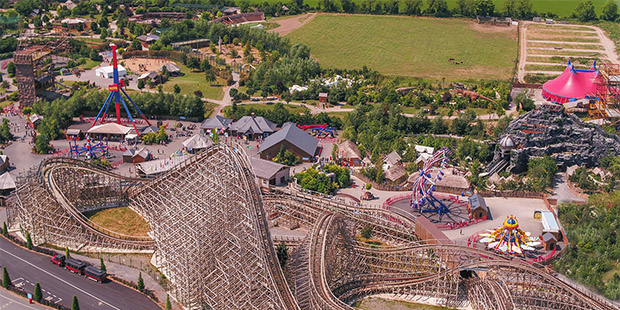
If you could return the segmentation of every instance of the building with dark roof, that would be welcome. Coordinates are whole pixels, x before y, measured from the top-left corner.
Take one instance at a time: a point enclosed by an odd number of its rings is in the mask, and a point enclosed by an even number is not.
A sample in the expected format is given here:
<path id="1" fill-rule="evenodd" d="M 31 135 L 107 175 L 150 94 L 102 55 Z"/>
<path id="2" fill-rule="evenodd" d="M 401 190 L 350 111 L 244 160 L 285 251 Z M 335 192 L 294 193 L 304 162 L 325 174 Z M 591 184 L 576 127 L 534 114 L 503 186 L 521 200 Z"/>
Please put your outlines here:
<path id="1" fill-rule="evenodd" d="M 132 148 L 130 148 L 125 151 L 122 155 L 123 159 L 123 162 L 128 163 L 141 163 L 146 161 L 150 159 L 151 154 L 150 153 L 147 149 L 143 148 L 139 150 Z"/>
<path id="2" fill-rule="evenodd" d="M 318 142 L 319 141 L 293 124 L 286 124 L 282 129 L 266 138 L 260 148 L 259 153 L 261 158 L 270 160 L 277 155 L 281 148 L 291 151 L 295 155 L 300 157 L 304 161 L 312 161 L 316 153 Z"/>
<path id="3" fill-rule="evenodd" d="M 252 139 L 259 137 L 266 137 L 275 132 L 276 125 L 263 117 L 259 116 L 252 115 L 250 116 L 244 116 L 237 121 L 232 123 L 229 127 L 229 132 L 234 136 L 247 136 Z"/>
<path id="4" fill-rule="evenodd" d="M 487 218 L 489 211 L 485 201 L 483 197 L 477 193 L 475 193 L 468 198 L 468 212 L 470 213 L 470 217 L 475 219 L 480 218 Z"/>
<path id="5" fill-rule="evenodd" d="M 289 167 L 275 162 L 254 157 L 249 157 L 250 163 L 252 165 L 258 184 L 261 189 L 269 190 L 271 185 L 279 186 L 285 184 L 289 180 L 290 176 L 290 169 Z"/>
<path id="6" fill-rule="evenodd" d="M 201 124 L 200 127 L 203 131 L 211 130 L 211 131 L 215 130 L 216 131 L 224 130 L 224 131 L 228 130 L 228 129 L 232 122 L 232 119 L 227 118 L 220 115 L 215 115 L 215 116 L 204 120 Z"/>

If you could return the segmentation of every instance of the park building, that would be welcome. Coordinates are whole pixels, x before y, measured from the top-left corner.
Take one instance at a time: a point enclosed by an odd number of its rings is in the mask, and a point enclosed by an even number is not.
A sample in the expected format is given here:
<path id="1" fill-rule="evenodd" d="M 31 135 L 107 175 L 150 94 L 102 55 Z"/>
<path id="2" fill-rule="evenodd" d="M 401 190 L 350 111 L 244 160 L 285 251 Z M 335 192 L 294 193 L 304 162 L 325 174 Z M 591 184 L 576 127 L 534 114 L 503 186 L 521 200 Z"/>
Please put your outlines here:
<path id="1" fill-rule="evenodd" d="M 301 160 L 307 162 L 312 161 L 317 154 L 317 150 L 318 140 L 302 130 L 292 123 L 287 123 L 277 132 L 267 137 L 264 141 L 259 150 L 260 158 L 270 160 L 274 158 L 279 152 L 281 148 L 290 151 L 295 155 L 301 158 Z"/>
<path id="2" fill-rule="evenodd" d="M 192 154 L 196 153 L 209 147 L 213 145 L 214 143 L 211 139 L 203 135 L 195 135 L 191 137 L 190 137 L 182 142 L 182 144 L 187 151 Z"/>
<path id="3" fill-rule="evenodd" d="M 290 169 L 288 166 L 280 164 L 275 162 L 254 157 L 249 157 L 257 182 L 261 190 L 269 191 L 271 186 L 278 186 L 285 185 L 289 181 L 290 177 Z"/>
<path id="4" fill-rule="evenodd" d="M 489 209 L 483 197 L 477 193 L 475 193 L 468 198 L 468 204 L 467 209 L 471 219 L 487 218 L 489 214 Z"/>
<path id="5" fill-rule="evenodd" d="M 353 167 L 354 166 L 362 166 L 362 156 L 361 152 L 354 142 L 350 141 L 351 140 L 346 140 L 338 145 L 338 156 L 341 161 L 343 161 L 343 164 Z"/>
<path id="6" fill-rule="evenodd" d="M 261 137 L 266 137 L 270 135 L 276 131 L 276 124 L 262 117 L 253 114 L 249 116 L 244 116 L 237 121 L 232 123 L 229 127 L 229 133 L 233 136 L 241 137 L 244 136 L 252 140 Z"/>
<path id="7" fill-rule="evenodd" d="M 206 119 L 201 123 L 200 128 L 203 132 L 214 132 L 224 131 L 228 130 L 228 129 L 232 122 L 232 119 L 230 119 L 220 115 L 214 115 L 216 116 Z"/>
<path id="8" fill-rule="evenodd" d="M 95 72 L 96 76 L 111 79 L 113 78 L 113 72 L 114 70 L 112 66 L 106 66 L 95 69 Z M 118 72 L 119 78 L 127 75 L 127 71 L 123 66 L 119 64 L 118 67 Z"/>

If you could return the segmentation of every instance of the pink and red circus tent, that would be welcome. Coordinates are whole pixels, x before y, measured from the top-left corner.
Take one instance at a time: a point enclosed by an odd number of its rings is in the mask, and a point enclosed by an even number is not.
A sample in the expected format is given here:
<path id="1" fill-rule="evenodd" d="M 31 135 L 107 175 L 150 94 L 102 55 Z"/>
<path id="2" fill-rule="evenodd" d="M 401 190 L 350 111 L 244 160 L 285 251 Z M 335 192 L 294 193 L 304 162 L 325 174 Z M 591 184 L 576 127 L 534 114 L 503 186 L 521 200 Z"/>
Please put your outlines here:
<path id="1" fill-rule="evenodd" d="M 596 68 L 596 61 L 593 65 L 591 69 L 575 69 L 569 60 L 567 67 L 560 76 L 543 84 L 543 89 L 542 94 L 545 99 L 551 102 L 558 103 L 564 103 L 577 100 L 587 98 L 588 95 L 595 93 L 596 89 L 596 84 L 600 79 L 599 71 Z"/>

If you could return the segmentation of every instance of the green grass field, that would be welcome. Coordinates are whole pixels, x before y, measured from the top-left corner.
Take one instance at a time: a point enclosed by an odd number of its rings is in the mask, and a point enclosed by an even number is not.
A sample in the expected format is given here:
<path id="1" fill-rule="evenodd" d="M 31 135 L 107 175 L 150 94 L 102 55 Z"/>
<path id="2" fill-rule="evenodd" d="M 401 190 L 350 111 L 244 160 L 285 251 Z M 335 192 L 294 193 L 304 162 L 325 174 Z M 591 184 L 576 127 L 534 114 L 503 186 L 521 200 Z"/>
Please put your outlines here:
<path id="1" fill-rule="evenodd" d="M 238 105 L 248 109 L 253 109 L 261 111 L 266 110 L 271 110 L 274 104 L 275 103 L 269 102 L 268 103 L 264 103 L 248 104 Z M 288 104 L 290 105 L 284 104 L 284 108 L 293 114 L 299 114 L 304 112 L 305 111 L 305 107 L 301 107 L 303 106 Z"/>
<path id="2" fill-rule="evenodd" d="M 287 35 L 294 42 L 303 42 L 311 48 L 312 55 L 318 59 L 322 66 L 336 68 L 361 68 L 365 65 L 386 75 L 438 78 L 445 78 L 449 81 L 471 79 L 507 79 L 511 77 L 518 48 L 515 28 L 482 27 L 468 20 L 452 19 L 417 18 L 398 16 L 346 15 L 321 15 L 315 17 L 311 22 Z M 450 57 L 463 64 L 450 63 Z"/>
<path id="3" fill-rule="evenodd" d="M 171 77 L 167 82 L 163 84 L 163 92 L 173 92 L 175 84 L 178 84 L 181 90 L 181 94 L 194 96 L 194 91 L 199 90 L 203 93 L 204 98 L 214 99 L 218 100 L 222 99 L 224 95 L 223 90 L 223 86 L 227 82 L 219 77 L 213 84 L 222 86 L 209 86 L 213 83 L 206 82 L 204 72 L 194 72 L 189 69 L 185 65 L 179 64 L 181 68 L 181 72 L 185 75 L 177 77 Z"/>
<path id="4" fill-rule="evenodd" d="M 532 6 L 532 10 L 538 12 L 551 12 L 561 17 L 566 17 L 571 15 L 576 7 L 582 0 L 531 0 Z M 592 0 L 593 3 L 598 16 L 601 12 L 604 4 L 607 0 Z M 505 0 L 494 0 L 496 11 L 503 11 Z M 266 2 L 273 3 L 279 2 L 282 0 L 250 0 L 250 3 L 254 4 Z M 312 7 L 317 7 L 320 0 L 304 0 L 304 3 Z M 453 10 L 456 6 L 457 0 L 446 0 L 448 4 L 449 9 Z M 364 0 L 352 0 L 359 5 Z M 426 8 L 428 1 L 424 1 L 424 8 Z M 401 12 L 403 9 L 403 1 L 401 1 Z M 620 6 L 620 2 L 616 0 L 618 3 Z"/>
<path id="5" fill-rule="evenodd" d="M 134 236 L 146 236 L 150 229 L 148 223 L 134 211 L 127 207 L 115 207 L 117 208 L 112 208 L 88 212 L 83 214 L 93 222 L 112 231 L 122 234 Z"/>

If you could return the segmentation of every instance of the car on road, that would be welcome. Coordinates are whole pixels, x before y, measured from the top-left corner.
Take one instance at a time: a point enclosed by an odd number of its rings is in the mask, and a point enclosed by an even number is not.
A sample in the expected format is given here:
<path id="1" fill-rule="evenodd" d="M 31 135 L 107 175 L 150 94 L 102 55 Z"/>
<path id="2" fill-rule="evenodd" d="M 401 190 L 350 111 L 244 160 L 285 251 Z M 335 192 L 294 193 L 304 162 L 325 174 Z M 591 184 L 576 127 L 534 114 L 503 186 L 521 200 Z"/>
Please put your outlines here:
<path id="1" fill-rule="evenodd" d="M 51 257 L 51 262 L 55 264 L 59 267 L 64 267 L 65 263 L 65 256 L 62 254 L 56 254 Z"/>

